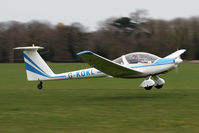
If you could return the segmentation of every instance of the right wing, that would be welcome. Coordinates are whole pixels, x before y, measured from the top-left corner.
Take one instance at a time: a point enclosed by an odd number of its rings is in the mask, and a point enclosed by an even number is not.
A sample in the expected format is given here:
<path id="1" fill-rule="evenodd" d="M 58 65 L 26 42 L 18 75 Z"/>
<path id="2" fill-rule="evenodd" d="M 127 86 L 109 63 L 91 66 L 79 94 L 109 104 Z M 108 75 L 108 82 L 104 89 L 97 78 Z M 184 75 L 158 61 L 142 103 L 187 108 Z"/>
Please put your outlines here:
<path id="1" fill-rule="evenodd" d="M 135 70 L 133 70 L 131 69 L 114 62 L 105 58 L 94 53 L 90 51 L 84 51 L 77 54 L 78 55 L 91 66 L 103 72 L 104 73 L 105 73 L 114 77 L 130 77 L 142 74 L 144 74 L 140 72 Z"/>
<path id="2" fill-rule="evenodd" d="M 185 52 L 186 52 L 186 49 L 180 49 L 182 50 L 177 50 L 177 51 L 163 58 L 177 58 L 178 57 Z"/>

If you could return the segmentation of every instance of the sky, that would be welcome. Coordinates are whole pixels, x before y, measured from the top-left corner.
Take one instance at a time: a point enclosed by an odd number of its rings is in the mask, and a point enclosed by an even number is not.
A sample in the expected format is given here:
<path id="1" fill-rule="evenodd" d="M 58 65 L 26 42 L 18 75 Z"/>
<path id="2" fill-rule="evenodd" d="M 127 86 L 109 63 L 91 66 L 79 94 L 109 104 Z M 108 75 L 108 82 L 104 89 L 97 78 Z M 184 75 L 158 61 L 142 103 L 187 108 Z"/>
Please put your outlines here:
<path id="1" fill-rule="evenodd" d="M 148 11 L 149 17 L 159 19 L 165 19 L 169 20 L 174 18 L 181 17 L 187 18 L 193 16 L 199 16 L 199 0 L 0 0 L 0 22 L 9 21 L 11 20 L 23 22 L 27 22 L 33 20 L 48 21 L 53 24 L 58 24 L 56 23 L 61 22 L 68 25 L 74 22 L 79 22 L 90 30 L 95 30 L 98 26 L 99 22 L 111 17 L 116 17 L 129 16 L 130 12 L 134 12 L 138 9 L 144 9 Z"/>

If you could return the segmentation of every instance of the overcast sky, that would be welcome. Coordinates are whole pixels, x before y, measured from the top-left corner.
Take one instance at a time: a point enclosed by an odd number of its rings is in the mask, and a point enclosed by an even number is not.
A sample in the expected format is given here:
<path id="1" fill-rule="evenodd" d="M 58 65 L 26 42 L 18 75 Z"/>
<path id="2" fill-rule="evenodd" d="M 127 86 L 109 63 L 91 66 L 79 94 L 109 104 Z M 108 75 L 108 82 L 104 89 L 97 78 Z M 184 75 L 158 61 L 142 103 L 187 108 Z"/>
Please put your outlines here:
<path id="1" fill-rule="evenodd" d="M 137 9 L 144 9 L 148 10 L 149 17 L 155 18 L 168 19 L 172 19 L 178 17 L 184 17 L 199 16 L 199 0 L 0 0 L 0 22 L 5 21 L 14 20 L 18 21 L 25 22 L 32 20 L 46 20 L 54 24 L 61 22 L 65 24 L 70 24 L 73 22 L 80 22 L 85 26 L 92 30 L 96 29 L 99 21 L 103 21 L 107 18 L 115 16 L 116 17 L 124 16 L 128 16 L 130 12 L 134 12 Z"/>

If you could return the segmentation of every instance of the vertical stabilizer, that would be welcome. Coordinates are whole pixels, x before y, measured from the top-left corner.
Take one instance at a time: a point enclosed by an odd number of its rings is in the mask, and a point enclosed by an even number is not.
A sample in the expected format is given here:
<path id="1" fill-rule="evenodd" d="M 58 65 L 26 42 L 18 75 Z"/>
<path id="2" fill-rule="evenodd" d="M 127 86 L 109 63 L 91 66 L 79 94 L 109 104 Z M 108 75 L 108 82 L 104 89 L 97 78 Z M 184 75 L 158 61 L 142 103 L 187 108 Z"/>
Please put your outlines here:
<path id="1" fill-rule="evenodd" d="M 44 80 L 48 80 L 54 77 L 55 74 L 53 72 L 45 62 L 42 58 L 37 51 L 39 49 L 43 49 L 43 47 L 35 46 L 31 46 L 33 47 L 18 47 L 14 49 L 22 49 L 23 51 L 25 67 L 26 67 L 27 79 L 30 81 Z"/>

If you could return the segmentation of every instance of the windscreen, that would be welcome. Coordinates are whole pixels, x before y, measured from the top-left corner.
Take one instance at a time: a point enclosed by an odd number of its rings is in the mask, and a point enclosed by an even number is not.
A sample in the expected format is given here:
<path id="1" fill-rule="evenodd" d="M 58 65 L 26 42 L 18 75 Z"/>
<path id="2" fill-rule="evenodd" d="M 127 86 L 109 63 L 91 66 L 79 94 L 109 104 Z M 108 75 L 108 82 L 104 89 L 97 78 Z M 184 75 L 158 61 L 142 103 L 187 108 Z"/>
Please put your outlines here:
<path id="1" fill-rule="evenodd" d="M 155 63 L 153 62 L 159 58 L 159 57 L 152 54 L 140 52 L 136 53 L 133 53 L 125 55 L 126 59 L 127 60 L 129 64 L 144 63 Z"/>
<path id="2" fill-rule="evenodd" d="M 112 61 L 115 62 L 119 64 L 124 64 L 122 60 L 122 57 L 120 57 Z"/>

